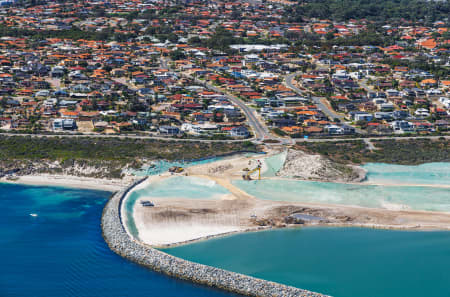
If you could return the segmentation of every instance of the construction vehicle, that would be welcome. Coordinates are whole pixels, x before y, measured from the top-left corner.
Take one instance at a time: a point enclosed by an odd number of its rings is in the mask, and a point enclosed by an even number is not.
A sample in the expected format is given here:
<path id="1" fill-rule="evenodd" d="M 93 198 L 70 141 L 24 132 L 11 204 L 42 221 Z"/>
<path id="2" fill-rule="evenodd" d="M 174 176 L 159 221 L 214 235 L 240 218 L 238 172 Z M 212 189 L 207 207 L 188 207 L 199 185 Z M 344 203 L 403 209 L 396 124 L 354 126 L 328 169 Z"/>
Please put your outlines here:
<path id="1" fill-rule="evenodd" d="M 171 173 L 181 173 L 185 170 L 183 169 L 185 168 L 177 166 L 173 166 L 171 167 L 170 167 L 168 171 Z"/>
<path id="2" fill-rule="evenodd" d="M 258 180 L 262 179 L 261 178 L 261 163 L 258 159 L 258 163 L 257 167 L 252 170 L 247 171 L 242 177 L 243 177 L 243 180 L 248 180 L 248 181 L 252 180 L 251 178 L 251 174 L 257 171 L 258 171 Z"/>

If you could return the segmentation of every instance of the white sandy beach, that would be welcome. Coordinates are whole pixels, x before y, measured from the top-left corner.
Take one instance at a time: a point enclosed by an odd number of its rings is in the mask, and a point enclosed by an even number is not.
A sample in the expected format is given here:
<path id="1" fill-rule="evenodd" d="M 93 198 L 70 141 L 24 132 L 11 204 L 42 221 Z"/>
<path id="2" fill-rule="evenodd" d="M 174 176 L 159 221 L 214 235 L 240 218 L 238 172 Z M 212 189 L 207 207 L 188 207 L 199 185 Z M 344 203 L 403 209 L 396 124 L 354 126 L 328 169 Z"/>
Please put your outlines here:
<path id="1" fill-rule="evenodd" d="M 136 227 L 139 233 L 139 240 L 147 244 L 154 246 L 165 246 L 183 243 L 213 236 L 222 235 L 245 230 L 247 228 L 239 226 L 239 220 L 230 215 L 221 217 L 221 219 L 217 219 L 213 214 L 196 220 L 185 220 L 183 216 L 176 216 L 163 220 L 156 218 L 153 219 L 151 213 L 155 210 L 160 210 L 159 205 L 163 202 L 169 200 L 175 203 L 180 200 L 196 203 L 197 199 L 192 199 L 180 197 L 176 199 L 170 198 L 169 199 L 162 197 L 158 198 L 145 196 L 139 198 L 135 203 L 133 209 L 133 219 Z M 145 181 L 137 186 L 134 191 L 146 188 L 164 179 L 172 177 L 167 173 L 150 177 Z M 122 218 L 128 233 L 132 235 L 128 227 L 128 217 L 124 202 L 122 205 Z M 225 194 L 212 200 L 220 200 L 227 201 L 236 199 L 234 195 L 230 194 Z M 141 200 L 151 200 L 157 205 L 153 208 L 148 208 L 141 206 Z M 124 201 L 128 199 L 131 193 L 129 193 Z M 171 209 L 166 207 L 162 211 Z M 206 179 L 206 181 L 215 181 L 210 179 Z"/>
<path id="2" fill-rule="evenodd" d="M 39 175 L 29 175 L 21 176 L 16 180 L 12 181 L 4 179 L 0 179 L 0 182 L 23 184 L 27 185 L 50 186 L 59 186 L 76 188 L 85 189 L 97 190 L 112 191 L 117 191 L 129 184 L 130 180 L 112 179 L 99 179 L 95 178 L 83 177 L 64 175 L 55 175 L 41 174 Z"/>
<path id="3" fill-rule="evenodd" d="M 144 242 L 153 246 L 163 246 L 179 244 L 214 236 L 223 235 L 235 232 L 244 231 L 244 229 L 235 226 L 200 224 L 159 224 L 143 225 L 143 221 L 136 216 L 135 218 L 135 222 L 139 231 L 139 239 Z"/>
<path id="4" fill-rule="evenodd" d="M 407 206 L 386 201 L 382 206 L 386 209 L 371 209 L 358 206 L 260 200 L 250 195 L 231 183 L 235 179 L 241 179 L 245 168 L 254 168 L 257 160 L 262 160 L 262 172 L 268 169 L 263 159 L 278 152 L 272 151 L 266 156 L 249 156 L 240 155 L 210 163 L 189 167 L 180 175 L 185 175 L 205 179 L 210 183 L 215 183 L 227 189 L 230 193 L 207 200 L 184 198 L 182 191 L 178 198 L 154 197 L 139 197 L 133 207 L 133 219 L 139 234 L 138 240 L 153 246 L 164 246 L 180 244 L 233 233 L 263 228 L 282 227 L 286 226 L 282 218 L 294 211 L 326 218 L 326 225 L 405 229 L 450 229 L 450 214 L 445 213 L 409 210 Z M 117 191 L 129 185 L 135 177 L 129 176 L 123 180 L 115 179 L 101 179 L 63 175 L 40 174 L 20 177 L 15 181 L 0 180 L 2 182 L 47 186 L 59 186 L 110 191 Z M 160 175 L 152 176 L 132 190 L 134 191 L 148 187 L 164 179 L 172 176 L 169 172 Z M 349 184 L 394 186 L 397 184 L 362 182 L 364 183 L 344 182 Z M 142 207 L 140 200 L 150 200 L 155 203 L 156 207 Z M 127 230 L 127 219 L 124 202 L 122 208 L 123 221 Z M 267 225 L 256 223 L 255 218 L 266 221 Z M 446 185 L 420 185 L 446 188 Z M 271 177 L 270 179 L 288 179 L 283 177 Z M 257 173 L 252 176 L 257 179 Z"/>

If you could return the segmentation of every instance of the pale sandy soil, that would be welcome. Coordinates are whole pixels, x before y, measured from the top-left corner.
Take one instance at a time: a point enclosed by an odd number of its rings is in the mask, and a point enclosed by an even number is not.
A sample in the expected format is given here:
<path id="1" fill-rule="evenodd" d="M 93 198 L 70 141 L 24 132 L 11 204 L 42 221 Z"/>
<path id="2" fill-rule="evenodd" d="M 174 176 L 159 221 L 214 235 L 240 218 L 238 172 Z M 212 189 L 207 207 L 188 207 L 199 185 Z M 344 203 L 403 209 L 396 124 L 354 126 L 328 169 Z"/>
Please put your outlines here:
<path id="1" fill-rule="evenodd" d="M 112 191 L 117 191 L 121 189 L 131 182 L 129 179 L 99 179 L 95 178 L 83 177 L 64 175 L 58 175 L 40 174 L 38 175 L 30 175 L 20 176 L 17 180 L 11 181 L 4 179 L 0 179 L 0 182 L 14 183 L 30 185 L 49 186 L 60 186 L 76 188 L 87 189 L 99 190 Z"/>
<path id="2" fill-rule="evenodd" d="M 155 203 L 155 207 L 143 207 L 138 201 L 135 205 L 133 214 L 136 226 L 139 232 L 139 239 L 149 245 L 161 247 L 176 245 L 237 232 L 251 231 L 260 228 L 276 228 L 298 226 L 286 220 L 292 214 L 307 214 L 322 218 L 321 222 L 305 222 L 305 225 L 348 226 L 358 226 L 374 228 L 399 229 L 411 229 L 426 230 L 431 229 L 450 230 L 450 213 L 445 213 L 421 211 L 412 211 L 401 205 L 394 204 L 384 205 L 385 209 L 366 208 L 355 206 L 294 202 L 288 202 L 261 200 L 248 194 L 231 184 L 231 179 L 242 178 L 242 169 L 248 166 L 249 159 L 260 159 L 262 156 L 250 157 L 241 156 L 212 163 L 195 166 L 187 169 L 185 174 L 212 180 L 229 190 L 232 195 L 224 195 L 221 200 L 175 199 L 141 197 L 140 200 L 150 200 Z M 161 178 L 165 178 L 164 174 L 160 177 L 152 177 L 138 187 L 144 187 Z"/>
<path id="3" fill-rule="evenodd" d="M 418 187 L 425 187 L 444 188 L 450 188 L 450 185 L 440 184 L 416 184 L 397 182 L 388 182 L 390 181 L 376 182 L 364 181 L 360 183 L 356 183 L 354 184 L 362 185 L 366 185 L 385 186 L 399 186 Z"/>
<path id="4" fill-rule="evenodd" d="M 265 156 L 260 155 L 250 157 L 238 156 L 221 160 L 217 162 L 190 167 L 181 175 L 186 175 L 209 179 L 228 189 L 231 194 L 221 196 L 220 199 L 210 200 L 188 199 L 181 197 L 174 199 L 141 197 L 140 200 L 150 200 L 155 203 L 155 207 L 143 207 L 138 201 L 134 206 L 133 217 L 139 233 L 139 239 L 144 243 L 155 246 L 164 246 L 180 244 L 231 233 L 255 230 L 262 228 L 276 228 L 297 226 L 286 220 L 292 214 L 309 214 L 323 219 L 318 223 L 305 221 L 306 225 L 315 224 L 331 226 L 357 226 L 394 229 L 417 229 L 422 230 L 433 229 L 450 230 L 450 213 L 445 213 L 409 210 L 402 205 L 391 204 L 384 205 L 385 209 L 376 209 L 354 206 L 311 203 L 271 201 L 257 199 L 238 188 L 230 182 L 234 179 L 241 179 L 245 168 L 254 168 L 255 160 L 262 160 Z M 58 175 L 41 175 L 37 176 L 23 176 L 13 183 L 37 185 L 48 185 L 116 191 L 131 183 L 131 177 L 124 180 L 100 179 Z M 161 175 L 149 177 L 146 181 L 137 186 L 134 191 L 148 186 L 171 175 L 166 173 Z M 267 156 L 279 152 L 271 151 Z M 125 214 L 122 219 L 127 223 Z M 122 207 L 122 214 L 126 213 Z"/>
<path id="5" fill-rule="evenodd" d="M 215 211 L 203 213 L 203 210 L 193 210 L 194 218 L 189 214 L 185 215 L 175 210 L 171 205 L 197 203 L 197 199 L 182 198 L 178 199 L 168 198 L 140 197 L 134 205 L 133 214 L 134 221 L 139 233 L 138 239 L 145 243 L 155 246 L 166 246 L 174 243 L 187 242 L 213 236 L 232 233 L 245 230 L 246 226 L 240 226 L 239 218 L 234 215 L 232 209 L 227 208 L 227 213 L 224 213 L 220 218 L 215 215 Z M 216 203 L 220 203 L 229 204 L 231 200 L 247 197 L 244 192 L 225 181 L 219 180 L 220 184 L 225 187 L 230 186 L 229 191 L 237 195 L 231 194 L 221 195 L 218 200 L 202 200 L 205 204 L 212 203 L 216 208 Z M 145 181 L 137 186 L 135 190 L 143 189 L 172 175 L 166 173 L 164 174 L 150 177 Z M 131 235 L 128 229 L 128 219 L 126 215 L 125 204 L 123 202 L 122 207 L 123 220 L 126 226 L 127 232 Z M 143 207 L 139 201 L 149 200 L 155 203 L 156 207 Z M 131 193 L 129 193 L 124 201 L 126 201 Z"/>
<path id="6" fill-rule="evenodd" d="M 317 204 L 294 202 L 290 203 L 255 199 L 215 200 L 179 199 L 152 198 L 151 201 L 155 203 L 155 207 L 142 207 L 138 201 L 135 205 L 133 214 L 136 226 L 139 231 L 139 239 L 144 243 L 155 246 L 164 246 L 181 244 L 214 236 L 223 235 L 232 232 L 254 230 L 260 226 L 274 228 L 296 226 L 288 223 L 284 219 L 293 213 L 313 215 L 324 219 L 319 223 L 306 223 L 306 225 L 313 224 L 336 226 L 359 226 L 375 228 L 398 229 L 413 229 L 424 230 L 431 229 L 450 230 L 450 213 L 445 213 L 407 210 L 398 205 L 390 205 L 390 209 L 376 209 L 353 206 Z"/>
<path id="7" fill-rule="evenodd" d="M 257 167 L 258 160 L 262 162 L 261 175 L 267 170 L 267 166 L 264 161 L 264 159 L 273 155 L 277 154 L 281 152 L 281 150 L 270 150 L 266 155 L 260 154 L 251 156 L 247 156 L 241 155 L 217 161 L 216 162 L 203 164 L 187 168 L 187 175 L 195 175 L 204 176 L 215 180 L 215 178 L 234 179 L 241 179 L 242 175 L 246 173 L 245 169 L 249 169 L 251 170 Z M 258 172 L 254 172 L 251 176 L 255 180 L 258 176 Z"/>

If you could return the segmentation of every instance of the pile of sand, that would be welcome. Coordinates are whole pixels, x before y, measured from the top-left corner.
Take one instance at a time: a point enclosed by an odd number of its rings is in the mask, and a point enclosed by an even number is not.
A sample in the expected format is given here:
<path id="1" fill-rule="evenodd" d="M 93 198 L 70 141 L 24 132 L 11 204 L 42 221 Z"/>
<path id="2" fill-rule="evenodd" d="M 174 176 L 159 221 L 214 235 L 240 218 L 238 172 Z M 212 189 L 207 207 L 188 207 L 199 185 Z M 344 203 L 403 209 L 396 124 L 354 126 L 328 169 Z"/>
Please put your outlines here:
<path id="1" fill-rule="evenodd" d="M 291 150 L 288 151 L 285 163 L 277 175 L 281 177 L 294 178 L 309 180 L 329 181 L 336 182 L 359 182 L 365 179 L 366 171 L 360 167 L 340 164 L 334 162 L 320 155 L 311 155 L 299 150 Z"/>

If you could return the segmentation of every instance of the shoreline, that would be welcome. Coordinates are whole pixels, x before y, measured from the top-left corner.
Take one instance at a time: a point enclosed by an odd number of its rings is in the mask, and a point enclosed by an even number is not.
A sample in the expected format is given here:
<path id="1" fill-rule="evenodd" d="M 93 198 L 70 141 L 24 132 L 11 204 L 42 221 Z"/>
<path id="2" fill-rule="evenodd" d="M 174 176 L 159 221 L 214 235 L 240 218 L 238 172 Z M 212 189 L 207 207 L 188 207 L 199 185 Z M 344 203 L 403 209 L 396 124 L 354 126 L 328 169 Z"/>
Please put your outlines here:
<path id="1" fill-rule="evenodd" d="M 450 213 L 446 212 L 403 209 L 369 208 L 356 205 L 275 201 L 271 200 L 263 200 L 245 193 L 243 195 L 229 188 L 229 180 L 215 177 L 209 178 L 235 194 L 232 200 L 199 200 L 179 197 L 168 199 L 153 197 L 139 197 L 134 205 L 132 214 L 135 226 L 139 233 L 138 241 L 149 246 L 159 248 L 168 248 L 221 237 L 243 233 L 271 229 L 277 229 L 316 226 L 321 227 L 358 227 L 374 229 L 427 231 L 428 230 L 450 230 Z M 292 213 L 297 213 L 296 209 L 307 209 L 304 213 L 310 215 L 316 215 L 322 218 L 319 222 L 286 223 L 284 219 Z M 256 221 L 251 219 L 252 215 L 266 221 L 272 221 L 271 225 L 258 226 Z M 137 203 L 140 200 L 150 200 L 155 203 L 155 207 L 146 208 Z M 135 188 L 148 187 L 154 179 L 150 179 Z M 123 221 L 127 222 L 127 215 L 122 211 Z M 284 209 L 291 213 L 276 212 L 280 209 Z M 236 230 L 227 231 L 232 225 Z M 227 217 L 231 213 L 233 217 L 228 221 Z M 224 231 L 220 232 L 218 226 L 222 226 Z M 206 227 L 202 229 L 196 228 L 200 225 Z M 208 178 L 205 176 L 195 176 L 197 177 Z"/>
<path id="2" fill-rule="evenodd" d="M 245 229 L 203 236 L 193 239 L 165 244 L 151 244 L 143 242 L 139 239 L 135 239 L 141 244 L 147 246 L 157 249 L 167 249 L 186 245 L 193 244 L 212 239 L 224 238 L 225 237 L 242 234 L 269 231 L 274 231 L 286 229 L 297 229 L 314 227 L 321 228 L 333 227 L 340 228 L 360 228 L 380 230 L 403 231 L 415 231 L 420 232 L 437 231 L 450 232 L 450 226 L 445 227 L 441 226 L 416 224 L 408 225 L 397 225 L 375 224 L 349 223 L 314 223 L 312 224 L 296 224 L 280 227 L 273 226 L 263 227 L 252 227 Z M 448 214 L 446 213 L 435 212 L 438 214 Z"/>
<path id="3" fill-rule="evenodd" d="M 135 190 L 147 186 L 155 180 L 168 177 L 172 175 L 154 176 L 136 182 L 131 186 L 122 186 L 126 181 L 116 182 L 112 180 L 99 179 L 52 175 L 40 175 L 31 177 L 34 185 L 50 185 L 75 187 L 82 183 L 83 188 L 99 190 L 101 186 L 108 190 L 119 189 L 106 204 L 102 220 L 102 227 L 103 235 L 110 248 L 123 257 L 154 270 L 171 276 L 249 296 L 273 296 L 268 293 L 250 292 L 248 286 L 243 292 L 241 284 L 236 288 L 236 280 L 247 285 L 254 280 L 259 288 L 263 284 L 265 290 L 272 292 L 273 288 L 277 290 L 299 290 L 300 294 L 295 296 L 324 296 L 300 289 L 287 287 L 283 285 L 252 278 L 244 275 L 236 274 L 213 267 L 204 266 L 177 258 L 155 249 L 162 249 L 194 243 L 210 239 L 254 232 L 271 231 L 286 229 L 317 227 L 356 227 L 374 229 L 418 231 L 450 231 L 450 214 L 442 212 L 418 211 L 411 211 L 407 210 L 395 211 L 383 209 L 370 209 L 358 206 L 349 206 L 330 204 L 308 203 L 265 202 L 245 193 L 234 192 L 239 196 L 229 201 L 220 200 L 219 202 L 244 203 L 262 203 L 263 210 L 267 210 L 267 206 L 282 207 L 281 206 L 310 208 L 332 211 L 339 214 L 344 210 L 349 211 L 354 210 L 368 216 L 375 214 L 399 216 L 400 221 L 396 224 L 383 223 L 341 222 L 308 223 L 302 224 L 291 224 L 284 226 L 254 226 L 239 230 L 216 234 L 202 236 L 189 240 L 160 245 L 152 245 L 132 237 L 126 230 L 126 217 L 123 211 L 125 203 L 117 204 L 117 214 L 114 218 L 121 227 L 122 235 L 113 233 L 114 227 L 106 232 L 105 214 L 112 201 L 119 196 L 122 203 Z M 227 188 L 230 183 L 230 179 L 216 176 L 209 177 L 201 175 Z M 181 203 L 193 204 L 194 199 L 173 200 L 165 199 L 170 205 L 173 201 Z M 10 183 L 26 184 L 27 178 Z M 293 296 L 289 293 L 278 294 L 275 296 Z M 114 236 L 121 237 L 122 243 L 118 243 Z M 211 276 L 211 273 L 219 273 L 221 277 Z M 218 201 L 198 201 L 206 204 Z M 422 218 L 426 219 L 414 222 L 414 218 Z M 174 268 L 173 265 L 182 265 L 182 268 Z M 200 276 L 196 273 L 200 268 Z M 132 246 L 131 249 L 123 244 Z M 108 231 L 112 234 L 105 235 Z"/>
<path id="4" fill-rule="evenodd" d="M 103 237 L 111 250 L 123 257 L 138 264 L 171 277 L 177 278 L 246 296 L 263 297 L 271 297 L 275 296 L 286 297 L 294 296 L 303 297 L 326 297 L 326 295 L 249 276 L 209 266 L 188 261 L 168 254 L 136 241 L 126 232 L 122 223 L 120 210 L 123 199 L 130 190 L 135 186 L 139 184 L 143 180 L 140 180 L 114 194 L 106 204 L 103 210 L 101 222 Z"/>
<path id="5" fill-rule="evenodd" d="M 442 184 L 413 184 L 409 183 L 391 182 L 387 182 L 374 181 L 364 180 L 360 182 L 355 182 L 333 181 L 329 181 L 314 179 L 309 180 L 293 178 L 276 176 L 274 177 L 261 177 L 261 180 L 283 180 L 288 181 L 311 182 L 328 183 L 335 184 L 354 185 L 359 186 L 357 185 L 364 186 L 375 186 L 398 187 L 424 187 L 445 188 L 450 188 L 450 185 Z M 239 180 L 241 179 L 235 178 L 232 180 Z"/>
<path id="6" fill-rule="evenodd" d="M 70 175 L 44 174 L 37 174 L 35 175 L 28 175 L 18 176 L 18 180 L 8 180 L 4 178 L 0 178 L 0 183 L 42 186 L 57 186 L 82 189 L 97 190 L 112 191 L 110 192 L 118 191 L 127 185 L 129 181 L 138 178 L 138 176 L 131 176 L 127 179 L 112 179 L 74 176 Z M 261 180 L 280 180 L 306 182 L 314 182 L 338 184 L 368 186 L 404 187 L 420 187 L 443 188 L 450 188 L 450 185 L 442 184 L 415 184 L 411 183 L 371 181 L 366 180 L 358 182 L 329 181 L 314 179 L 309 180 L 276 176 L 274 177 L 263 177 L 262 175 Z M 237 177 L 229 179 L 232 180 L 241 180 Z M 199 177 L 205 178 L 207 175 L 199 175 Z"/>
<path id="7" fill-rule="evenodd" d="M 158 272 L 174 277 L 248 296 L 324 296 L 324 295 L 252 277 L 184 260 L 161 251 L 148 244 L 134 239 L 126 232 L 121 219 L 122 200 L 133 190 L 133 186 L 141 187 L 145 185 L 139 181 L 113 195 L 105 207 L 102 216 L 102 229 L 105 240 L 113 251 L 125 258 Z M 450 214 L 432 213 L 435 217 L 436 221 L 440 223 L 440 216 L 448 219 L 445 227 L 429 224 L 402 224 L 398 225 L 382 224 L 363 224 L 356 222 L 298 225 L 290 225 L 285 227 L 291 229 L 301 227 L 355 227 L 419 231 L 434 230 L 450 230 Z M 263 227 L 258 230 L 253 229 L 241 230 L 236 232 L 200 238 L 185 243 L 192 243 L 213 238 L 223 237 L 248 232 L 255 232 L 282 229 L 284 228 L 272 227 Z M 430 212 L 420 212 L 405 211 L 394 213 L 413 214 L 425 214 L 430 215 Z M 366 209 L 356 206 L 346 207 L 365 211 Z M 160 249 L 175 247 L 173 246 L 159 247 Z M 329 208 L 340 208 L 330 205 Z M 381 212 L 390 212 L 381 210 Z"/>
<path id="8" fill-rule="evenodd" d="M 369 208 L 356 205 L 291 201 L 282 201 L 264 200 L 249 194 L 232 184 L 232 180 L 240 180 L 242 167 L 250 167 L 250 160 L 261 159 L 261 155 L 251 155 L 239 154 L 208 163 L 186 167 L 182 174 L 174 174 L 164 173 L 148 177 L 144 182 L 137 185 L 122 199 L 125 203 L 132 192 L 146 187 L 159 180 L 177 176 L 185 176 L 198 177 L 212 181 L 226 189 L 231 193 L 226 198 L 222 197 L 216 205 L 206 199 L 205 201 L 180 197 L 168 199 L 161 197 L 139 197 L 133 205 L 133 212 L 129 215 L 125 208 L 127 203 L 121 204 L 121 217 L 125 230 L 129 236 L 146 245 L 162 248 L 167 248 L 224 236 L 261 230 L 298 227 L 298 224 L 290 225 L 282 221 L 286 214 L 266 214 L 275 208 L 290 207 L 306 207 L 326 214 L 327 222 L 304 222 L 299 226 L 334 226 L 405 230 L 450 230 L 450 224 L 445 216 L 442 224 L 433 218 L 450 215 L 448 212 L 436 211 L 417 211 L 391 205 L 384 208 Z M 13 184 L 22 184 L 42 186 L 59 186 L 95 190 L 101 190 L 114 192 L 122 190 L 130 181 L 139 178 L 130 176 L 123 180 L 105 179 L 60 175 L 38 174 L 40 175 L 20 176 L 18 181 L 4 181 Z M 450 188 L 446 185 L 430 185 L 365 182 L 352 182 L 309 180 L 295 179 L 275 176 L 261 178 L 265 180 L 283 180 L 303 182 L 335 183 L 362 186 L 423 187 Z M 145 209 L 137 202 L 144 199 L 152 200 L 156 205 L 155 210 L 162 206 L 167 210 L 178 211 L 178 216 L 173 223 L 172 218 L 148 219 L 150 208 Z M 248 219 L 256 213 L 258 218 L 278 221 L 269 226 L 265 225 L 261 226 Z M 136 237 L 128 229 L 129 217 L 132 217 L 134 228 L 136 228 Z M 348 217 L 356 221 L 348 222 L 341 220 L 335 220 L 337 214 Z M 279 154 L 280 150 L 271 150 L 264 155 L 264 159 Z M 216 216 L 200 213 L 206 209 L 213 213 L 219 211 Z M 240 204 L 237 208 L 222 212 L 232 204 Z M 177 219 L 187 214 L 194 218 L 190 220 Z M 263 172 L 267 170 L 267 162 L 263 159 Z M 365 216 L 373 221 L 360 219 Z M 238 208 L 244 209 L 243 213 L 235 214 L 242 210 Z M 228 199 L 228 204 L 223 201 Z"/>
<path id="9" fill-rule="evenodd" d="M 119 179 L 111 179 L 99 178 L 83 177 L 67 175 L 43 174 L 39 174 L 37 175 L 30 175 L 18 176 L 18 180 L 8 180 L 4 178 L 0 178 L 0 183 L 39 186 L 55 186 L 81 189 L 96 190 L 100 190 L 112 192 L 118 191 L 124 188 L 130 181 Z"/>
<path id="10" fill-rule="evenodd" d="M 380 225 L 372 224 L 355 224 L 351 223 L 347 224 L 343 223 L 337 223 L 335 224 L 332 223 L 328 224 L 315 224 L 293 225 L 282 227 L 257 227 L 244 230 L 213 235 L 187 241 L 164 245 L 150 245 L 151 247 L 163 250 L 197 243 L 212 239 L 218 239 L 241 234 L 263 232 L 284 230 L 288 230 L 308 228 L 358 228 L 379 230 L 400 231 L 423 232 L 450 232 L 450 226 L 446 228 L 436 228 L 432 226 L 423 226 L 419 225 L 413 226 Z M 149 246 L 148 244 L 142 243 L 147 246 Z"/>
<path id="11" fill-rule="evenodd" d="M 142 196 L 137 200 L 151 200 L 157 206 L 150 208 L 145 208 L 136 202 L 133 207 L 133 219 L 140 236 L 140 241 L 146 245 L 165 248 L 192 243 L 209 239 L 247 232 L 258 231 L 261 223 L 264 229 L 287 228 L 300 226 L 287 224 L 284 219 L 296 209 L 307 209 L 306 214 L 322 217 L 324 221 L 318 222 L 303 222 L 301 226 L 334 226 L 405 230 L 450 230 L 450 213 L 441 211 L 418 211 L 400 207 L 396 205 L 388 205 L 384 208 L 371 208 L 354 205 L 310 202 L 265 200 L 251 195 L 233 184 L 233 180 L 241 180 L 244 168 L 252 168 L 260 156 L 246 156 L 240 155 L 229 159 L 203 164 L 188 167 L 182 174 L 176 174 L 172 176 L 180 176 L 186 175 L 206 179 L 214 182 L 228 190 L 232 194 L 230 201 L 217 201 L 183 198 L 182 191 L 177 198 L 165 199 L 161 197 L 148 197 Z M 445 185 L 416 185 L 372 183 L 368 181 L 362 182 L 339 182 L 311 181 L 313 182 L 345 184 L 359 186 L 405 186 L 449 188 Z M 278 177 L 263 177 L 262 180 L 286 180 L 301 182 L 310 181 Z M 151 186 L 153 176 L 136 188 Z M 265 156 L 266 158 L 279 154 L 280 150 L 271 150 Z M 199 225 L 210 226 L 210 234 L 205 234 L 205 229 L 195 228 Z M 218 220 L 224 227 L 224 232 L 218 232 L 217 224 Z M 267 170 L 267 164 L 263 159 L 263 172 Z M 177 236 L 173 229 L 184 235 Z M 163 175 L 158 178 L 166 178 L 172 175 Z M 236 230 L 229 231 L 232 224 Z M 189 233 L 192 238 L 187 238 Z M 150 236 L 142 236 L 146 233 Z M 162 230 L 168 231 L 163 234 Z"/>

